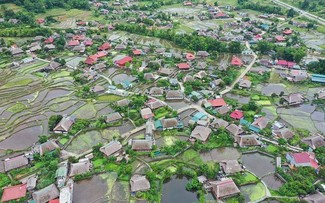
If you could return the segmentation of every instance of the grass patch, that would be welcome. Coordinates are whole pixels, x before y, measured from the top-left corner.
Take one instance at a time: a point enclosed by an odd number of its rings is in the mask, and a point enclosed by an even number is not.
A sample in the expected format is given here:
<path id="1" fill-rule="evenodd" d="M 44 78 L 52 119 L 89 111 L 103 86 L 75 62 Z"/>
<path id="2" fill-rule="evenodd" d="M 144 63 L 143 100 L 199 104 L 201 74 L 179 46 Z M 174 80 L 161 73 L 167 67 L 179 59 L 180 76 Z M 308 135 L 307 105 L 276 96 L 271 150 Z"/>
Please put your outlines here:
<path id="1" fill-rule="evenodd" d="M 102 95 L 97 98 L 97 101 L 104 102 L 114 102 L 118 101 L 122 99 L 122 97 L 115 95 L 110 94 L 108 95 Z"/>
<path id="2" fill-rule="evenodd" d="M 262 183 L 258 183 L 255 185 L 251 185 L 242 187 L 241 190 L 242 193 L 247 194 L 249 195 L 250 201 L 251 202 L 255 201 L 260 199 L 266 195 L 266 190 L 263 184 Z"/>
<path id="3" fill-rule="evenodd" d="M 97 112 L 93 104 L 89 103 L 85 105 L 80 108 L 73 113 L 77 118 L 90 119 L 94 118 L 96 116 Z"/>
<path id="4" fill-rule="evenodd" d="M 65 145 L 68 141 L 68 139 L 67 138 L 64 138 L 60 139 L 59 143 L 63 145 Z"/>
<path id="5" fill-rule="evenodd" d="M 1 188 L 10 184 L 11 182 L 10 178 L 5 174 L 1 173 L 0 174 L 0 188 Z"/>
<path id="6" fill-rule="evenodd" d="M 268 100 L 259 100 L 261 101 L 256 101 L 256 104 L 259 105 L 263 106 L 267 106 L 271 105 L 271 102 Z"/>
<path id="7" fill-rule="evenodd" d="M 25 86 L 33 82 L 34 81 L 30 78 L 20 78 L 22 79 L 17 80 L 19 79 L 16 79 L 12 81 L 10 81 L 1 87 L 0 89 L 6 88 L 10 88 L 20 86 Z"/>
<path id="8" fill-rule="evenodd" d="M 203 164 L 203 162 L 200 157 L 200 154 L 196 151 L 192 149 L 185 151 L 180 158 L 181 159 L 186 162 L 190 162 L 198 165 Z"/>
<path id="9" fill-rule="evenodd" d="M 96 168 L 100 168 L 103 164 L 104 166 L 104 162 L 107 160 L 103 158 L 104 159 L 95 159 L 97 160 L 93 161 L 93 166 Z"/>
<path id="10" fill-rule="evenodd" d="M 18 113 L 23 111 L 28 108 L 25 106 L 27 105 L 22 104 L 24 103 L 17 102 L 16 104 L 7 109 L 7 111 L 14 113 Z"/>
<path id="11" fill-rule="evenodd" d="M 259 179 L 255 176 L 252 174 L 248 172 L 243 173 L 245 174 L 239 173 L 235 174 L 233 177 L 233 178 L 237 185 L 241 186 L 244 185 L 255 183 L 259 182 Z"/>

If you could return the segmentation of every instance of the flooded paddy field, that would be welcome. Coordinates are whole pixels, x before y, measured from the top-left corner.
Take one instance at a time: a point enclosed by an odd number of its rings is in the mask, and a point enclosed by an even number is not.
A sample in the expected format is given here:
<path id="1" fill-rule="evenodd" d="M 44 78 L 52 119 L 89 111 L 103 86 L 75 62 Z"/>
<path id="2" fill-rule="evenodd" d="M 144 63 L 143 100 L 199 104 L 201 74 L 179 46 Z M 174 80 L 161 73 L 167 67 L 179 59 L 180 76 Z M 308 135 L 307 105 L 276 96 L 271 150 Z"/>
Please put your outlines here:
<path id="1" fill-rule="evenodd" d="M 226 148 L 222 148 L 214 149 L 208 152 L 203 152 L 199 154 L 204 162 L 212 161 L 216 162 L 220 162 L 223 160 L 236 160 L 240 158 L 241 157 L 241 153 L 236 149 L 235 148 L 225 147 Z"/>

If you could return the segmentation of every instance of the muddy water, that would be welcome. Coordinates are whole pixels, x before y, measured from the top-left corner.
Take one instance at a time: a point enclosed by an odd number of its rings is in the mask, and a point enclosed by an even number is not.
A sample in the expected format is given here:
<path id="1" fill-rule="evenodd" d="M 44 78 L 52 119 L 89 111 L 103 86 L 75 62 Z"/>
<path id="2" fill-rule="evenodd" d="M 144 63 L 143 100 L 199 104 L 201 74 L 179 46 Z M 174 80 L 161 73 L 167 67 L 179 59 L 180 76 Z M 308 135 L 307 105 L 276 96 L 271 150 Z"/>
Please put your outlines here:
<path id="1" fill-rule="evenodd" d="M 108 190 L 107 181 L 99 176 L 95 176 L 88 180 L 84 180 L 79 182 L 74 185 L 74 192 L 73 196 L 74 202 L 83 203 L 88 203 L 93 202 L 100 199 L 105 196 Z"/>
<path id="2" fill-rule="evenodd" d="M 128 81 L 131 82 L 135 80 L 136 78 L 132 76 L 130 76 L 126 74 L 117 74 L 119 75 L 115 75 L 112 79 L 112 81 L 116 84 L 118 84 L 124 81 Z"/>
<path id="3" fill-rule="evenodd" d="M 200 154 L 202 159 L 207 162 L 208 161 L 221 162 L 219 161 L 226 160 L 236 160 L 240 158 L 241 154 L 237 149 L 229 147 L 224 147 L 226 148 L 222 148 L 214 149 L 208 152 L 204 152 Z"/>
<path id="4" fill-rule="evenodd" d="M 234 94 L 230 93 L 226 94 L 226 98 L 227 96 L 228 98 L 237 100 L 240 104 L 245 104 L 249 103 L 250 99 L 250 97 L 247 97 Z"/>
<path id="5" fill-rule="evenodd" d="M 269 173 L 275 172 L 275 166 L 274 162 L 275 160 L 273 158 L 263 155 L 259 153 L 252 153 L 250 154 L 243 154 L 242 156 L 242 160 L 243 164 L 248 170 L 252 172 L 259 177 L 261 177 Z"/>
<path id="6" fill-rule="evenodd" d="M 36 142 L 38 141 L 40 135 L 42 135 L 43 129 L 42 131 L 42 126 L 33 126 L 35 127 L 26 128 L 20 131 L 13 134 L 13 135 L 1 142 L 0 143 L 0 149 L 4 149 L 21 150 L 25 149 L 31 146 Z"/>
<path id="7" fill-rule="evenodd" d="M 276 190 L 280 188 L 284 183 L 283 181 L 279 179 L 276 175 L 272 174 L 270 175 L 269 175 L 265 177 L 262 179 L 267 186 L 268 188 Z"/>

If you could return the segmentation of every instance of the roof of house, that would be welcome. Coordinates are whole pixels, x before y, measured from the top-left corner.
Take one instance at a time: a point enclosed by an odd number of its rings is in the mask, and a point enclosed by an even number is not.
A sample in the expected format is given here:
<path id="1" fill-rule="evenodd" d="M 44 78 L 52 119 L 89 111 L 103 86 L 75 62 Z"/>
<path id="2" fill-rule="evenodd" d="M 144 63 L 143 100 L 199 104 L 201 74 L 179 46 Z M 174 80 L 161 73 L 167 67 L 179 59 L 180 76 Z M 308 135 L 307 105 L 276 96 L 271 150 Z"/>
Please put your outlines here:
<path id="1" fill-rule="evenodd" d="M 130 180 L 131 191 L 134 192 L 141 191 L 145 191 L 150 189 L 150 183 L 145 176 L 139 175 L 133 175 Z"/>
<path id="2" fill-rule="evenodd" d="M 126 56 L 121 59 L 116 61 L 115 63 L 121 66 L 123 66 L 127 63 L 132 61 L 132 57 L 128 56 Z"/>
<path id="3" fill-rule="evenodd" d="M 158 73 L 166 75 L 170 75 L 173 71 L 172 69 L 168 68 L 160 68 L 158 71 Z"/>
<path id="4" fill-rule="evenodd" d="M 131 100 L 125 99 L 121 99 L 123 100 L 120 100 L 116 102 L 117 106 L 122 106 L 120 107 L 125 106 L 129 105 L 130 101 Z"/>
<path id="5" fill-rule="evenodd" d="M 149 80 L 153 80 L 154 78 L 155 80 L 154 75 L 153 73 L 144 73 L 144 79 Z"/>
<path id="6" fill-rule="evenodd" d="M 152 95 L 160 95 L 158 96 L 163 95 L 163 91 L 164 92 L 162 88 L 158 87 L 152 87 L 150 90 L 149 94 Z"/>
<path id="7" fill-rule="evenodd" d="M 72 126 L 74 122 L 74 118 L 70 117 L 63 117 L 61 120 L 53 130 L 53 131 L 57 131 L 68 132 L 71 127 Z"/>
<path id="8" fill-rule="evenodd" d="M 242 111 L 238 110 L 234 110 L 236 111 L 233 111 L 230 115 L 231 118 L 239 120 L 239 119 L 243 118 L 244 115 Z"/>
<path id="9" fill-rule="evenodd" d="M 27 158 L 23 155 L 22 155 L 20 156 L 19 156 L 12 158 L 4 160 L 4 168 L 6 172 L 11 170 L 13 169 L 20 168 L 20 167 L 28 165 L 28 163 L 29 163 Z"/>
<path id="10" fill-rule="evenodd" d="M 180 63 L 176 66 L 180 69 L 184 69 L 182 70 L 186 69 L 189 69 L 190 67 L 191 66 L 187 63 Z"/>
<path id="11" fill-rule="evenodd" d="M 199 51 L 195 54 L 198 56 L 206 57 L 210 55 L 207 51 Z"/>
<path id="12" fill-rule="evenodd" d="M 116 121 L 122 119 L 122 117 L 120 113 L 119 112 L 116 112 L 112 113 L 106 116 L 105 121 L 107 123 Z"/>
<path id="13" fill-rule="evenodd" d="M 45 152 L 52 151 L 60 147 L 55 143 L 56 142 L 52 140 L 48 140 L 47 142 L 41 144 L 39 148 L 40 153 L 41 157 Z"/>
<path id="14" fill-rule="evenodd" d="M 298 153 L 289 153 L 289 154 L 294 160 L 296 164 L 310 164 L 310 166 L 317 169 L 319 166 L 316 160 L 315 155 L 313 152 L 302 152 Z"/>
<path id="15" fill-rule="evenodd" d="M 49 201 L 58 197 L 59 197 L 59 191 L 55 184 L 52 184 L 42 189 L 37 191 L 32 194 L 33 198 L 36 203 L 44 203 L 49 202 Z"/>
<path id="16" fill-rule="evenodd" d="M 240 81 L 239 84 L 240 87 L 250 88 L 252 84 L 252 82 L 246 79 L 244 79 Z"/>
<path id="17" fill-rule="evenodd" d="M 167 92 L 166 95 L 166 99 L 183 99 L 184 97 L 184 96 L 182 92 L 178 90 L 171 90 Z"/>
<path id="18" fill-rule="evenodd" d="M 294 93 L 287 96 L 283 96 L 284 99 L 289 103 L 299 103 L 304 101 L 304 97 L 299 93 Z"/>
<path id="19" fill-rule="evenodd" d="M 217 118 L 217 119 L 214 120 L 210 125 L 215 128 L 217 128 L 217 129 L 222 127 L 226 128 L 229 124 L 230 123 L 222 119 Z"/>
<path id="20" fill-rule="evenodd" d="M 25 184 L 21 184 L 19 185 L 11 186 L 4 189 L 3 192 L 1 200 L 1 202 L 7 202 L 5 201 L 15 200 L 26 196 L 27 185 Z"/>
<path id="21" fill-rule="evenodd" d="M 275 130 L 273 132 L 274 134 L 279 137 L 285 139 L 289 139 L 293 137 L 294 135 L 294 134 L 290 129 L 286 128 L 281 128 L 283 129 Z"/>
<path id="22" fill-rule="evenodd" d="M 257 127 L 262 130 L 262 129 L 266 128 L 269 121 L 267 118 L 262 116 L 263 117 L 260 117 L 253 122 L 252 125 Z"/>
<path id="23" fill-rule="evenodd" d="M 103 51 L 107 50 L 111 48 L 111 45 L 107 42 L 105 42 L 105 43 L 101 45 L 98 49 L 99 50 Z"/>
<path id="24" fill-rule="evenodd" d="M 139 151 L 146 151 L 151 150 L 153 146 L 153 142 L 152 140 L 144 139 L 132 139 L 131 143 L 132 149 L 132 150 Z"/>
<path id="25" fill-rule="evenodd" d="M 210 135 L 212 131 L 210 128 L 202 126 L 196 126 L 192 132 L 191 135 L 191 137 L 193 137 L 204 142 L 207 140 Z"/>
<path id="26" fill-rule="evenodd" d="M 120 142 L 118 141 L 111 141 L 111 142 L 105 145 L 100 148 L 100 151 L 106 155 L 106 156 L 110 156 L 122 149 L 122 146 Z"/>
<path id="27" fill-rule="evenodd" d="M 151 109 L 149 108 L 144 108 L 143 110 L 142 108 L 140 112 L 143 119 L 148 119 L 154 116 L 154 114 L 153 114 Z"/>
<path id="28" fill-rule="evenodd" d="M 218 99 L 208 100 L 208 102 L 214 107 L 219 107 L 227 105 L 226 104 L 225 100 L 222 98 L 216 98 Z"/>
<path id="29" fill-rule="evenodd" d="M 253 135 L 241 135 L 239 136 L 237 141 L 239 145 L 239 146 L 243 147 L 248 146 L 257 146 L 261 144 L 260 141 L 257 140 L 258 137 L 259 136 L 251 134 Z"/>
<path id="30" fill-rule="evenodd" d="M 161 107 L 165 106 L 165 104 L 159 100 L 151 100 L 153 101 L 148 101 L 146 104 L 149 108 L 153 110 L 156 109 L 160 108 Z"/>
<path id="31" fill-rule="evenodd" d="M 233 174 L 238 172 L 243 171 L 243 169 L 240 164 L 239 164 L 237 160 L 224 160 L 220 162 L 220 165 L 223 170 L 226 174 Z"/>
<path id="32" fill-rule="evenodd" d="M 243 131 L 241 127 L 236 125 L 237 124 L 230 124 L 227 128 L 226 126 L 226 130 L 230 132 L 232 135 L 236 136 L 242 133 L 243 133 Z"/>
<path id="33" fill-rule="evenodd" d="M 315 149 L 319 147 L 325 146 L 325 141 L 323 136 L 319 134 L 317 135 L 315 135 L 305 138 L 302 139 L 302 142 L 308 145 L 312 148 Z"/>
<path id="34" fill-rule="evenodd" d="M 231 65 L 236 66 L 242 66 L 243 64 L 242 60 L 239 58 L 235 56 L 233 56 L 231 61 Z"/>
<path id="35" fill-rule="evenodd" d="M 195 55 L 191 53 L 187 53 L 186 55 L 186 59 L 189 60 L 194 60 L 195 59 Z"/>
<path id="36" fill-rule="evenodd" d="M 162 123 L 163 128 L 173 128 L 177 126 L 178 124 L 178 120 L 175 118 L 166 118 L 168 119 L 164 119 L 163 118 Z"/>
<path id="37" fill-rule="evenodd" d="M 90 171 L 91 167 L 92 166 L 90 161 L 87 159 L 84 160 L 77 163 L 72 163 L 70 166 L 70 172 L 69 177 L 73 177 L 73 176 L 86 173 Z"/>
<path id="38" fill-rule="evenodd" d="M 313 194 L 307 196 L 302 199 L 306 201 L 309 203 L 324 203 L 325 201 L 325 195 L 320 192 L 315 192 L 317 193 Z"/>
<path id="39" fill-rule="evenodd" d="M 191 82 L 196 80 L 192 77 L 194 76 L 186 75 L 183 79 L 184 84 L 186 82 Z"/>
<path id="40" fill-rule="evenodd" d="M 240 193 L 240 191 L 232 179 L 224 179 L 226 180 L 217 181 L 213 181 L 209 183 L 211 184 L 213 193 L 216 197 L 216 199 L 218 199 L 229 196 L 234 195 Z"/>
<path id="41" fill-rule="evenodd" d="M 217 110 L 219 114 L 223 115 L 229 112 L 232 108 L 231 106 L 223 106 L 217 109 Z"/>
<path id="42" fill-rule="evenodd" d="M 72 40 L 68 42 L 68 46 L 76 46 L 80 44 L 79 41 L 80 40 Z"/>
<path id="43" fill-rule="evenodd" d="M 91 88 L 91 91 L 95 93 L 98 93 L 106 91 L 105 90 L 105 88 L 104 87 L 99 85 L 95 85 L 95 86 Z"/>

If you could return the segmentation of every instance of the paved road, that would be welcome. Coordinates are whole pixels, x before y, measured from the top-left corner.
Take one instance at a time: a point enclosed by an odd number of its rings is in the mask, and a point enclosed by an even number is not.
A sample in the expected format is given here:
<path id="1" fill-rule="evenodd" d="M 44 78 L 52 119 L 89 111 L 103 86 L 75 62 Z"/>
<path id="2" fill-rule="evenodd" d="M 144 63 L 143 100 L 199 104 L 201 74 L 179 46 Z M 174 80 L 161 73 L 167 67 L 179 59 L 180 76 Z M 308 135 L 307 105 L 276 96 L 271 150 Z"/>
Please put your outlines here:
<path id="1" fill-rule="evenodd" d="M 112 85 L 112 83 L 111 79 L 103 75 L 99 74 L 98 76 L 103 78 L 107 80 L 110 85 Z"/>
<path id="2" fill-rule="evenodd" d="M 325 25 L 325 19 L 322 18 L 313 14 L 312 14 L 300 9 L 288 4 L 278 0 L 271 0 L 275 3 L 283 7 L 287 8 L 291 8 L 305 16 L 310 19 L 313 20 L 317 21 L 319 24 L 324 25 Z"/>
<path id="3" fill-rule="evenodd" d="M 221 94 L 219 95 L 223 95 L 231 91 L 234 87 L 248 72 L 253 66 L 255 64 L 257 57 L 257 56 L 254 52 L 253 57 L 254 57 L 252 61 L 240 75 L 231 85 L 231 86 L 226 87 L 226 89 L 225 89 L 219 93 Z M 250 47 L 249 42 L 246 42 L 246 46 L 250 51 Z"/>

